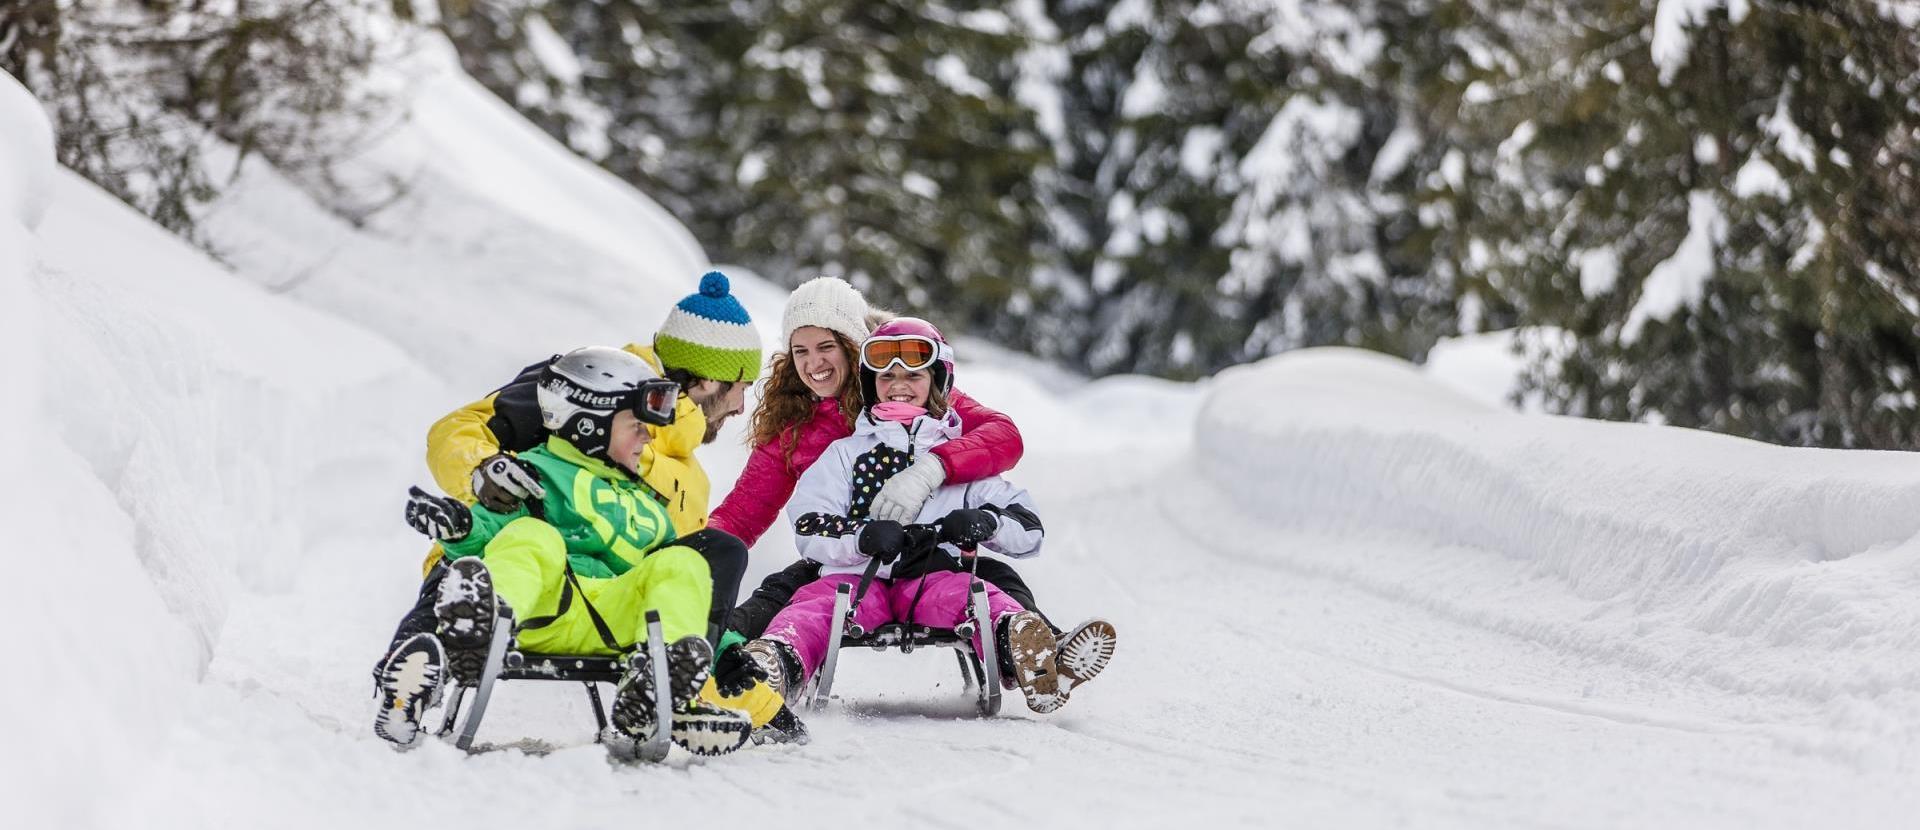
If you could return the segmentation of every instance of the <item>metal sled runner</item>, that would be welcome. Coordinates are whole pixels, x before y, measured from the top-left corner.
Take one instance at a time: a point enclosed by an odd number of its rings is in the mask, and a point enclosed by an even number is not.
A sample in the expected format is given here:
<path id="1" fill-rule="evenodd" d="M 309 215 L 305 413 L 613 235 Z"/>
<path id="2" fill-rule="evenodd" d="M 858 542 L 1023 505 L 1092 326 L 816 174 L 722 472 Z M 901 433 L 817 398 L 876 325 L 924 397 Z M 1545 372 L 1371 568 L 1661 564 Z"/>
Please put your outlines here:
<path id="1" fill-rule="evenodd" d="M 830 699 L 838 660 L 842 649 L 863 647 L 883 651 L 894 647 L 907 654 L 918 648 L 943 647 L 954 649 L 966 692 L 973 694 L 979 714 L 988 718 L 998 713 L 1003 695 L 996 642 L 990 617 L 985 583 L 975 574 L 976 551 L 963 548 L 962 559 L 970 578 L 967 618 L 951 629 L 940 629 L 908 622 L 888 623 L 869 633 L 851 621 L 852 610 L 864 597 L 877 569 L 871 564 L 863 576 L 857 594 L 849 584 L 839 584 L 835 596 L 832 628 L 841 636 L 829 638 L 827 653 L 807 695 L 811 708 L 823 708 Z M 979 633 L 984 657 L 974 651 L 972 639 Z"/>
<path id="2" fill-rule="evenodd" d="M 586 687 L 598 727 L 596 741 L 607 745 L 612 753 L 621 759 L 659 762 L 669 754 L 672 716 L 670 695 L 656 693 L 654 734 L 640 741 L 612 731 L 597 683 L 617 684 L 624 673 L 620 658 L 539 654 L 522 652 L 512 647 L 514 633 L 510 625 L 495 625 L 481 677 L 471 690 L 464 684 L 457 685 L 445 707 L 443 721 L 435 734 L 442 737 L 457 733 L 453 743 L 461 750 L 472 752 L 475 735 L 486 712 L 496 682 L 528 680 L 579 682 Z M 655 690 L 668 690 L 668 662 L 658 611 L 646 611 L 647 640 L 646 645 Z M 471 704 L 462 709 L 470 690 L 473 694 Z"/>

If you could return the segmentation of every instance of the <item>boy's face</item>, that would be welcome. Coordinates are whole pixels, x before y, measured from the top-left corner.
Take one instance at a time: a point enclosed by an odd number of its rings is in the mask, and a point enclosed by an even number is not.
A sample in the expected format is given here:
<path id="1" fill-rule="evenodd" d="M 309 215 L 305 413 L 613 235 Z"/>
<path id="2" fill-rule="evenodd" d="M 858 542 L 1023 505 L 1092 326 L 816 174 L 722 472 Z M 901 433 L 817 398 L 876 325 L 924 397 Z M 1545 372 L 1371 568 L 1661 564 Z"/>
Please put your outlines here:
<path id="1" fill-rule="evenodd" d="M 638 476 L 639 457 L 641 451 L 650 440 L 650 434 L 643 423 L 629 410 L 621 410 L 615 416 L 611 425 L 611 434 L 607 454 L 617 465 Z"/>

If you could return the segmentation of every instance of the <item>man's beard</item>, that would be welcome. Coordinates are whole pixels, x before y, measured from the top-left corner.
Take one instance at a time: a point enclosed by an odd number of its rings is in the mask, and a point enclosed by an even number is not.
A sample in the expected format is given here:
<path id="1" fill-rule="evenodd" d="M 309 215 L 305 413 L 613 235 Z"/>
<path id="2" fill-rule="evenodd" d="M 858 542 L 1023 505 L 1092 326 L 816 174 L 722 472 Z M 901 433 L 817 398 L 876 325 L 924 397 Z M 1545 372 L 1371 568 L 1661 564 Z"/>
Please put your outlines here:
<path id="1" fill-rule="evenodd" d="M 705 432 L 701 443 L 704 445 L 713 443 L 717 438 L 726 421 L 732 416 L 731 412 L 717 414 L 705 403 L 696 401 L 700 406 L 706 418 Z"/>

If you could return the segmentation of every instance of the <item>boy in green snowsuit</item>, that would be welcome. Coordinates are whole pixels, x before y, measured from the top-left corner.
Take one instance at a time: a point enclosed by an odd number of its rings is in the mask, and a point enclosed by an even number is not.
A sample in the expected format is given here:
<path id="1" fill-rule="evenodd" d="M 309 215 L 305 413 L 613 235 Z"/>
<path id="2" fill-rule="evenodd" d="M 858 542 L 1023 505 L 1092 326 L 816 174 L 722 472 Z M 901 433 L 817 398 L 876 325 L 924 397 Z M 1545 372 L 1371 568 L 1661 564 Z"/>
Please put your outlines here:
<path id="1" fill-rule="evenodd" d="M 526 651 L 575 655 L 617 655 L 645 640 L 645 610 L 657 608 L 666 640 L 705 636 L 712 586 L 705 560 L 691 548 L 664 545 L 674 538 L 672 522 L 656 501 L 639 490 L 634 478 L 584 454 L 556 435 L 543 446 L 521 453 L 518 458 L 531 463 L 547 493 L 536 512 L 523 506 L 505 515 L 476 504 L 471 509 L 473 529 L 465 538 L 444 542 L 449 560 L 483 556 L 495 593 L 517 616 L 519 647 Z M 562 599 L 570 590 L 576 594 L 562 613 Z M 603 633 L 593 619 L 596 612 L 608 630 Z"/>
<path id="2" fill-rule="evenodd" d="M 693 548 L 675 545 L 672 519 L 638 481 L 640 453 L 651 438 L 646 424 L 671 424 L 680 390 L 638 357 L 618 349 L 590 347 L 563 355 L 544 370 L 537 390 L 543 422 L 552 433 L 545 443 L 504 461 L 537 480 L 546 494 L 505 513 L 412 489 L 406 513 L 409 524 L 443 545 L 449 564 L 434 605 L 436 632 L 414 635 L 398 647 L 384 669 L 397 682 L 392 701 L 376 720 L 376 732 L 404 749 L 418 740 L 420 713 L 435 699 L 443 663 L 463 684 L 479 677 L 495 625 L 512 625 L 517 648 L 526 652 L 587 656 L 624 656 L 625 673 L 617 688 L 611 720 L 617 738 L 643 738 L 653 733 L 653 690 L 645 653 L 646 611 L 657 609 L 667 646 L 673 741 L 700 755 L 731 753 L 746 741 L 752 723 L 744 714 L 703 704 L 695 696 L 709 676 L 712 648 L 705 638 L 713 587 L 706 560 Z M 616 754 L 628 743 L 608 741 Z"/>

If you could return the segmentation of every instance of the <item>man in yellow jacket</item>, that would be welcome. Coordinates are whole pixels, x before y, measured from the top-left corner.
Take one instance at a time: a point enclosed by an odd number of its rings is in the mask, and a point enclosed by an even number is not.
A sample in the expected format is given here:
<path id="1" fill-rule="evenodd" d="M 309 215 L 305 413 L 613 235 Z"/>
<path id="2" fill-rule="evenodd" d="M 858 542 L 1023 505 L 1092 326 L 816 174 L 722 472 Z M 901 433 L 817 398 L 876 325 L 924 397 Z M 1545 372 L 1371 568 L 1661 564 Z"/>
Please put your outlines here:
<path id="1" fill-rule="evenodd" d="M 624 347 L 682 388 L 673 424 L 647 427 L 651 439 L 641 454 L 640 483 L 667 512 L 679 544 L 697 550 L 707 560 L 714 587 L 709 637 L 716 646 L 714 678 L 731 691 L 745 687 L 744 693 L 725 697 L 711 681 L 702 695 L 712 703 L 749 712 L 756 728 L 774 724 L 765 737 L 792 740 L 805 732 L 772 689 L 751 676 L 750 662 L 735 647 L 740 638 L 726 636 L 726 616 L 734 606 L 747 561 L 746 545 L 722 531 L 706 531 L 712 485 L 694 450 L 715 438 L 726 420 L 744 409 L 745 390 L 758 376 L 763 359 L 758 335 L 743 307 L 731 295 L 727 277 L 716 271 L 703 275 L 698 292 L 683 299 L 669 313 L 650 345 L 630 344 Z M 543 497 L 537 477 L 513 453 L 539 446 L 546 438 L 536 397 L 537 380 L 552 358 L 527 367 L 512 381 L 482 399 L 461 407 L 434 424 L 427 435 L 427 462 L 434 479 L 449 496 L 501 512 L 513 511 L 525 500 Z M 395 644 L 431 626 L 431 602 L 425 598 L 395 634 Z M 428 583 L 421 597 L 431 598 L 442 551 L 437 545 L 423 564 Z"/>
<path id="2" fill-rule="evenodd" d="M 758 377 L 763 357 L 758 337 L 745 310 L 731 295 L 727 279 L 718 271 L 704 275 L 699 292 L 682 300 L 669 313 L 650 346 L 629 343 L 625 348 L 684 389 L 673 424 L 648 427 L 652 437 L 641 459 L 643 482 L 653 489 L 669 513 L 678 535 L 686 536 L 706 527 L 711 483 L 693 452 L 715 438 L 726 419 L 743 411 L 746 388 Z M 527 493 L 514 493 L 515 483 L 490 476 L 483 463 L 504 452 L 534 447 L 546 438 L 534 393 L 535 382 L 551 358 L 524 369 L 516 379 L 495 392 L 440 419 L 428 432 L 427 463 L 436 481 L 447 494 L 468 503 L 505 495 L 524 499 Z"/>

